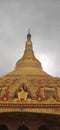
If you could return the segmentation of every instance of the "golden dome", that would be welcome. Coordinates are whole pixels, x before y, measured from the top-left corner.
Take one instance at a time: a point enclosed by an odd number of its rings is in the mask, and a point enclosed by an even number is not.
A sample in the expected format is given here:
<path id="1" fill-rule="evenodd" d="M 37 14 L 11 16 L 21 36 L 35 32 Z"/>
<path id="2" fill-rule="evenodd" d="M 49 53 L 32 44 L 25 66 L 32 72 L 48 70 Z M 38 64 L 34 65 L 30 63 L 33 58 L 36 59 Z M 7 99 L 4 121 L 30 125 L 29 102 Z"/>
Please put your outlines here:
<path id="1" fill-rule="evenodd" d="M 24 53 L 22 57 L 16 64 L 15 70 L 0 78 L 0 99 L 1 103 L 0 106 L 0 110 L 1 112 L 4 111 L 4 112 L 9 111 L 21 111 L 21 108 L 25 108 L 22 110 L 25 112 L 29 111 L 30 112 L 34 112 L 54 113 L 54 114 L 58 113 L 59 115 L 60 111 L 60 110 L 57 111 L 58 108 L 60 108 L 60 78 L 55 78 L 51 76 L 45 72 L 43 71 L 41 63 L 38 61 L 34 55 L 32 44 L 30 31 L 27 35 L 27 39 L 25 47 L 25 49 Z M 47 109 L 49 106 L 49 111 L 47 111 Z M 7 105 L 8 107 L 5 106 Z M 35 107 L 36 105 L 36 109 Z M 9 110 L 8 108 L 9 106 Z M 2 109 L 3 107 L 3 110 Z"/>

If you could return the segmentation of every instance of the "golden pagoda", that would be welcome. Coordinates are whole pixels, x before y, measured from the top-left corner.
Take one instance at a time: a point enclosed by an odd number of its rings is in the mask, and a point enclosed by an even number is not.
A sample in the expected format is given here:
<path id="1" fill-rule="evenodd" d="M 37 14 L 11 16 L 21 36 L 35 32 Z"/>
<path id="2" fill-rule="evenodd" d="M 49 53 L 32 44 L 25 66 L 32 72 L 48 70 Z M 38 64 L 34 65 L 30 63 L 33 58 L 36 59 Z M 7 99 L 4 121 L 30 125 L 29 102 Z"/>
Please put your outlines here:
<path id="1" fill-rule="evenodd" d="M 6 75 L 0 78 L 0 112 L 2 120 L 0 118 L 0 122 L 1 122 L 5 124 L 9 123 L 9 128 L 12 130 L 12 126 L 11 124 L 15 124 L 15 126 L 13 129 L 13 130 L 17 129 L 16 126 L 17 128 L 18 123 L 16 124 L 14 123 L 20 120 L 20 123 L 22 120 L 22 126 L 18 128 L 18 129 L 19 130 L 28 130 L 26 129 L 25 129 L 25 125 L 24 123 L 25 121 L 28 122 L 27 124 L 31 123 L 29 126 L 32 124 L 32 121 L 33 121 L 33 124 L 37 122 L 38 122 L 35 126 L 30 128 L 32 130 L 32 129 L 35 130 L 35 128 L 37 126 L 39 126 L 39 119 L 40 121 L 40 125 L 42 124 L 43 124 L 43 128 L 40 129 L 40 126 L 39 129 L 40 130 L 48 130 L 48 129 L 44 127 L 47 122 L 49 124 L 47 125 L 52 128 L 50 129 L 52 130 L 53 126 L 51 127 L 51 122 L 49 125 L 50 119 L 49 121 L 50 117 L 53 121 L 52 116 L 56 122 L 57 122 L 58 126 L 55 126 L 58 127 L 59 129 L 60 115 L 59 117 L 60 113 L 60 78 L 56 78 L 50 75 L 43 71 L 42 65 L 41 65 L 40 61 L 37 60 L 34 54 L 32 44 L 30 31 L 27 35 L 27 39 L 25 47 L 25 49 L 24 53 L 22 57 L 16 64 L 16 66 L 14 70 Z M 4 115 L 7 116 L 5 119 Z M 45 117 L 46 120 L 44 120 L 44 117 Z M 5 126 L 1 125 L 3 126 L 2 128 Z M 54 126 L 54 130 L 55 130 L 55 128 Z M 41 123 L 44 122 L 46 123 Z M 21 127 L 23 127 L 24 125 L 24 128 Z M 45 116 L 43 115 L 47 115 Z M 6 118 L 6 122 L 5 120 Z M 37 127 L 36 129 L 37 130 Z"/>

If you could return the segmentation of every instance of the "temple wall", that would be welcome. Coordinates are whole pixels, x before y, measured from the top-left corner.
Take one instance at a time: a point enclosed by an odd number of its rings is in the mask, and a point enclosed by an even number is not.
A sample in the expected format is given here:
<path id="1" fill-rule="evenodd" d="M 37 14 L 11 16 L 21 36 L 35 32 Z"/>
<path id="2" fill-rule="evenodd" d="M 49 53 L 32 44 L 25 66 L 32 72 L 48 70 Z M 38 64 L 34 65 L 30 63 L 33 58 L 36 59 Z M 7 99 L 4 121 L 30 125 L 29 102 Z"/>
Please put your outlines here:
<path id="1" fill-rule="evenodd" d="M 2 125 L 2 124 L 7 126 L 8 129 L 2 129 L 0 128 L 0 130 L 26 130 L 28 129 L 21 128 L 23 129 L 18 128 L 21 126 L 25 126 L 29 129 L 28 130 L 59 130 L 60 128 L 60 122 L 55 119 L 57 119 L 56 115 L 55 118 L 52 116 L 39 114 L 35 114 L 35 115 L 31 113 L 32 114 L 22 113 L 24 114 L 17 113 L 19 114 L 15 113 L 14 114 L 12 113 L 10 114 L 5 115 L 7 114 L 3 115 L 5 114 L 1 114 L 0 119 L 0 127 Z M 42 127 L 42 128 L 39 127 L 43 126 Z M 45 127 L 47 128 L 44 128 Z"/>

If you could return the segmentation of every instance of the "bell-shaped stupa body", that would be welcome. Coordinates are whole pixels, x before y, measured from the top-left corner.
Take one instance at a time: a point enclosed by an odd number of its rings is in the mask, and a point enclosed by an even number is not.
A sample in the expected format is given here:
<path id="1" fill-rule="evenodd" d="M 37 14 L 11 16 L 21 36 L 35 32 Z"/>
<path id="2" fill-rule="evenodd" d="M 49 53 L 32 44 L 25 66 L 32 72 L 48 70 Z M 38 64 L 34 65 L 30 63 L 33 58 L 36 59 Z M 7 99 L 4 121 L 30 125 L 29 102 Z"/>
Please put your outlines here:
<path id="1" fill-rule="evenodd" d="M 31 35 L 29 32 L 27 35 L 27 41 L 26 41 L 24 55 L 22 57 L 16 64 L 15 70 L 18 72 L 24 73 L 24 75 L 29 75 L 27 74 L 32 75 L 32 74 L 35 75 L 41 75 L 41 74 L 45 75 L 47 73 L 43 72 L 41 63 L 39 63 L 41 62 L 37 60 L 34 54 L 32 43 L 31 39 Z"/>

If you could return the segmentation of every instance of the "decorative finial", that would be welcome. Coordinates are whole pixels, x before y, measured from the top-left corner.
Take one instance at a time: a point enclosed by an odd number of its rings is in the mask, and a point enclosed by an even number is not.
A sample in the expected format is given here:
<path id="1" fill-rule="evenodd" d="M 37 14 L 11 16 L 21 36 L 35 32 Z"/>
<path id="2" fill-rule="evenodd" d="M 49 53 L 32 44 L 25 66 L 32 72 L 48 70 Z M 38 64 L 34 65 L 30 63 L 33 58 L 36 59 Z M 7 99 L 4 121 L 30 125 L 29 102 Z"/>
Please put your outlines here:
<path id="1" fill-rule="evenodd" d="M 30 28 L 28 29 L 27 40 L 31 40 Z"/>

